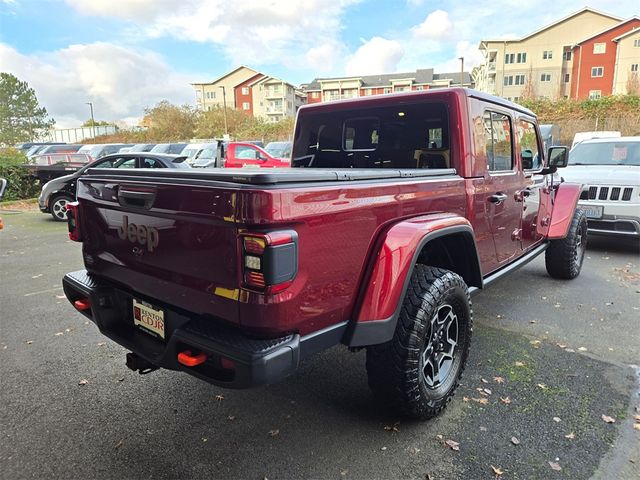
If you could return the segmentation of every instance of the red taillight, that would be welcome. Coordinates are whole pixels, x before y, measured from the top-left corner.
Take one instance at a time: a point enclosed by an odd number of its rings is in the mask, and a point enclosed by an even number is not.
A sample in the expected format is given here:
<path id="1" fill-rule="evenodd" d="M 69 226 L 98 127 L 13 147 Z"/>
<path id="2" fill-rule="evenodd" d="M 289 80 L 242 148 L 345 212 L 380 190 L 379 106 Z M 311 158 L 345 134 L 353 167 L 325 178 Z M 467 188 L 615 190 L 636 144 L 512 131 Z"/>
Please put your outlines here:
<path id="1" fill-rule="evenodd" d="M 79 202 L 69 202 L 66 207 L 67 209 L 67 216 L 68 228 L 69 236 L 70 240 L 80 242 L 82 241 L 80 230 L 79 219 Z"/>
<path id="2" fill-rule="evenodd" d="M 246 233 L 241 236 L 242 254 L 243 282 L 246 287 L 268 294 L 272 294 L 285 290 L 292 282 L 297 272 L 297 235 L 295 231 L 277 231 L 264 233 Z"/>
<path id="3" fill-rule="evenodd" d="M 199 365 L 203 363 L 207 360 L 207 356 L 203 353 L 199 353 L 195 354 L 189 350 L 178 353 L 177 359 L 179 363 L 188 367 L 193 367 Z"/>

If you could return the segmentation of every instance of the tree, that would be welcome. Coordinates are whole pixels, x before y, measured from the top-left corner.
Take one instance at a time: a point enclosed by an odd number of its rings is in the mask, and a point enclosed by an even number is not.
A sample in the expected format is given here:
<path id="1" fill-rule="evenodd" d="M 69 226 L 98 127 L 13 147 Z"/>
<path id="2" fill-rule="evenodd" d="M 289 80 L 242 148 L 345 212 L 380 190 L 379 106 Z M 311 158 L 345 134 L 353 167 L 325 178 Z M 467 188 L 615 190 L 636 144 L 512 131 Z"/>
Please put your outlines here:
<path id="1" fill-rule="evenodd" d="M 195 131 L 199 113 L 196 109 L 188 105 L 178 106 L 174 105 L 164 99 L 154 107 L 145 109 L 145 115 L 141 123 L 142 126 L 146 126 L 149 130 L 150 137 L 155 138 L 159 141 L 170 141 L 187 140 L 193 137 Z"/>
<path id="2" fill-rule="evenodd" d="M 0 144 L 13 145 L 17 143 L 35 139 L 39 137 L 53 126 L 55 122 L 48 114 L 46 108 L 40 106 L 34 90 L 28 86 L 27 82 L 21 80 L 9 73 L 1 72 L 0 77 Z"/>
<path id="3" fill-rule="evenodd" d="M 627 95 L 640 95 L 640 78 L 637 71 L 635 72 L 630 72 L 626 85 Z"/>
<path id="4" fill-rule="evenodd" d="M 113 125 L 113 123 L 112 122 L 104 121 L 95 121 L 91 119 L 89 119 L 84 122 L 82 126 L 84 127 L 101 126 Z"/>

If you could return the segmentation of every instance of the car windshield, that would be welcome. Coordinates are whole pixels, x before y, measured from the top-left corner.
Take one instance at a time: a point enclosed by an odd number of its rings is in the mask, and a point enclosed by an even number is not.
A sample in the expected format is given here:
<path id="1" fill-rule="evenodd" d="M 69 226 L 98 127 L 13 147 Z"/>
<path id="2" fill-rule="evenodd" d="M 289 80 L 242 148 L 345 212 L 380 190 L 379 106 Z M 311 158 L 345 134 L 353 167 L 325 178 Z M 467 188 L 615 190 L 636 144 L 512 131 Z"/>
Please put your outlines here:
<path id="1" fill-rule="evenodd" d="M 291 153 L 291 143 L 286 143 L 275 142 L 269 144 L 265 147 L 265 151 L 274 157 L 279 158 L 286 158 L 290 157 Z"/>
<path id="2" fill-rule="evenodd" d="M 185 156 L 189 159 L 193 158 L 200 150 L 200 148 L 186 148 L 182 150 L 181 154 Z"/>
<path id="3" fill-rule="evenodd" d="M 209 148 L 204 148 L 198 157 L 198 160 L 207 159 L 211 159 L 215 158 L 216 152 L 217 151 L 213 148 L 207 147 Z"/>
<path id="4" fill-rule="evenodd" d="M 152 153 L 167 153 L 169 150 L 170 144 L 157 144 L 157 145 L 153 147 L 150 151 Z"/>
<path id="5" fill-rule="evenodd" d="M 569 165 L 629 165 L 640 166 L 640 140 L 632 142 L 621 142 L 617 141 L 603 142 L 583 142 L 578 144 L 571 150 L 569 158 Z"/>

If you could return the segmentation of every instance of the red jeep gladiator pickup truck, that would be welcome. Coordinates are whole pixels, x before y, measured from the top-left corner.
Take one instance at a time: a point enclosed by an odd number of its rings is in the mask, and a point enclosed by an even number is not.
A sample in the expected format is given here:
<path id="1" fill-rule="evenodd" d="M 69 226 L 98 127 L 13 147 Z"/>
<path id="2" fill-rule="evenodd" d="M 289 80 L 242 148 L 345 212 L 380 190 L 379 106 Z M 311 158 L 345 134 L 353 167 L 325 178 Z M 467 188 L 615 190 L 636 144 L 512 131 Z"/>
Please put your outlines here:
<path id="1" fill-rule="evenodd" d="M 432 417 L 445 407 L 458 385 L 468 355 L 472 330 L 471 295 L 545 252 L 547 271 L 552 277 L 570 279 L 580 274 L 586 243 L 586 218 L 576 206 L 582 186 L 559 182 L 553 172 L 567 163 L 567 148 L 552 147 L 546 156 L 535 115 L 521 106 L 474 91 L 456 88 L 355 99 L 305 106 L 299 110 L 295 129 L 292 168 L 267 170 L 90 170 L 78 183 L 78 202 L 69 207 L 70 238 L 83 243 L 84 270 L 67 274 L 63 282 L 67 299 L 108 337 L 128 349 L 127 367 L 145 373 L 160 367 L 184 371 L 214 384 L 231 388 L 244 388 L 280 380 L 295 371 L 303 358 L 340 343 L 353 349 L 366 348 L 368 381 L 374 393 L 401 413 L 420 419 Z"/>

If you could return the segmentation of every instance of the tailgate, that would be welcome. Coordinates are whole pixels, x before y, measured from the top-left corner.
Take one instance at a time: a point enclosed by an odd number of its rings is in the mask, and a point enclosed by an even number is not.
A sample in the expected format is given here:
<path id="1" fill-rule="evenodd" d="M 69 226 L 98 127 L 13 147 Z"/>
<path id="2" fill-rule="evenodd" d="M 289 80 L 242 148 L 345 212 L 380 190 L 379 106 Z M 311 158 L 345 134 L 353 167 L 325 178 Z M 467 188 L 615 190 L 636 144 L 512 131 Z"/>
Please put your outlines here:
<path id="1" fill-rule="evenodd" d="M 80 203 L 80 228 L 82 232 L 84 261 L 88 271 L 123 286 L 133 294 L 159 305 L 167 304 L 198 314 L 205 314 L 213 311 L 218 318 L 234 323 L 238 321 L 237 299 L 240 285 L 237 234 L 234 218 L 235 193 L 233 187 L 226 188 L 208 185 L 198 185 L 175 182 L 154 182 L 149 180 L 114 176 L 94 177 L 90 175 L 82 178 L 78 185 L 78 199 Z"/>

